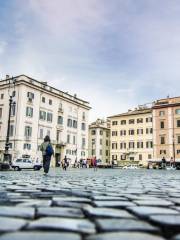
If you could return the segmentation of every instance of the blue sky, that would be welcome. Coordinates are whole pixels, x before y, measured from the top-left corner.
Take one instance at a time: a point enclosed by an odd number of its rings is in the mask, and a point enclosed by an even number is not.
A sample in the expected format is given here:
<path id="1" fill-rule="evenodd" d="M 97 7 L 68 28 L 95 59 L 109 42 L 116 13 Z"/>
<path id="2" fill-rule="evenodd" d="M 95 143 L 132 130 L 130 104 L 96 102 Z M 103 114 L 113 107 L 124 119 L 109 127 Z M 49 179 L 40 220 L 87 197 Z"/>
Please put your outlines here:
<path id="1" fill-rule="evenodd" d="M 73 94 L 77 93 L 78 97 L 88 100 L 92 107 L 89 120 L 94 120 L 98 117 L 105 117 L 123 112 L 140 104 L 151 102 L 159 98 L 163 98 L 167 96 L 180 96 L 180 1 L 176 0 L 64 0 L 0 0 L 0 78 L 4 78 L 6 74 L 14 75 L 25 74 L 40 80 L 46 81 L 56 87 Z"/>

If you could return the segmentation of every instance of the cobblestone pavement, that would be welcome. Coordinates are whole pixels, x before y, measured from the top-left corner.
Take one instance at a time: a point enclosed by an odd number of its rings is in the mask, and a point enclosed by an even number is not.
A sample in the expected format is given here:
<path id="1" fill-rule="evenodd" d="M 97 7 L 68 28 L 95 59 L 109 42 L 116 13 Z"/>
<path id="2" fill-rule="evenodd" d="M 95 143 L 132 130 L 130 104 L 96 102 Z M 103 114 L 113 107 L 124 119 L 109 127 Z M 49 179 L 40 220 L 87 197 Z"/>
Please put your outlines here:
<path id="1" fill-rule="evenodd" d="M 48 176 L 44 176 L 42 171 L 0 172 L 0 240 L 42 240 L 57 240 L 78 240 L 82 239 L 89 240 L 160 240 L 165 239 L 176 240 L 180 240 L 180 171 L 148 170 L 131 170 L 99 169 L 96 173 L 91 169 L 69 169 L 66 173 L 60 169 L 51 171 Z"/>

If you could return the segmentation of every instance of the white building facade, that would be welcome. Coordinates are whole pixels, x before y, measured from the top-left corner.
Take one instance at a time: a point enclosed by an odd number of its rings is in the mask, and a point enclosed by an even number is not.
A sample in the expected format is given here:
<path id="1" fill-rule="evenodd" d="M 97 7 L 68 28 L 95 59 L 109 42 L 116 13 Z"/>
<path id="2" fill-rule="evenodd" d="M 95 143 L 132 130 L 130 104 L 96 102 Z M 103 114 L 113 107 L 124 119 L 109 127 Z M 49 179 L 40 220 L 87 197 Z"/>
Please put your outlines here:
<path id="1" fill-rule="evenodd" d="M 13 99 L 14 103 L 11 110 L 10 127 L 10 147 L 9 151 L 13 160 L 15 157 L 29 156 L 33 159 L 41 159 L 42 157 L 39 148 L 45 136 L 49 135 L 55 151 L 55 155 L 51 164 L 57 167 L 66 154 L 72 165 L 76 159 L 87 158 L 88 154 L 88 117 L 90 108 L 89 103 L 67 93 L 61 91 L 50 86 L 45 82 L 41 82 L 24 75 L 21 75 L 13 78 L 10 78 L 0 81 L 0 145 L 1 157 L 5 147 L 5 141 L 7 133 L 9 105 L 9 96 L 13 94 Z"/>

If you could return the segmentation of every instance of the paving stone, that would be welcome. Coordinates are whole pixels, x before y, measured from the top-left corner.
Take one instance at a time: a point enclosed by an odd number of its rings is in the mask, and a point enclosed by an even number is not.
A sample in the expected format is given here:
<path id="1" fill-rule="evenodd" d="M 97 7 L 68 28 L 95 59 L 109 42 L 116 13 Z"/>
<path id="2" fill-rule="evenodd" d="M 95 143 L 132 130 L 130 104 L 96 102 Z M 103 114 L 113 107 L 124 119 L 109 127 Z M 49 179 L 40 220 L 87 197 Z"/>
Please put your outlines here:
<path id="1" fill-rule="evenodd" d="M 94 201 L 93 204 L 94 202 L 95 206 L 100 207 L 110 207 L 123 208 L 128 207 L 135 206 L 135 204 L 131 202 L 127 201 Z"/>
<path id="2" fill-rule="evenodd" d="M 151 200 L 138 200 L 133 202 L 136 204 L 142 206 L 158 206 L 165 207 L 174 205 L 175 204 L 171 202 L 166 200 L 161 199 L 157 200 L 153 200 L 155 199 Z"/>
<path id="3" fill-rule="evenodd" d="M 9 207 L 3 206 L 1 206 L 0 209 L 0 218 L 1 216 L 12 217 L 17 217 L 22 218 L 33 219 L 35 214 L 35 209 L 33 208 L 21 207 L 7 206 Z"/>
<path id="4" fill-rule="evenodd" d="M 150 234 L 145 233 L 129 232 L 116 232 L 114 233 L 106 233 L 94 235 L 87 237 L 86 240 L 122 240 L 120 239 L 125 240 L 164 240 L 164 238 Z"/>
<path id="5" fill-rule="evenodd" d="M 17 206 L 26 207 L 36 207 L 47 206 L 47 207 L 51 205 L 52 203 L 52 201 L 50 200 L 44 200 L 32 199 L 34 200 L 28 199 L 28 201 L 24 201 L 24 202 L 18 204 Z"/>
<path id="6" fill-rule="evenodd" d="M 135 214 L 142 217 L 145 216 L 147 216 L 155 214 L 159 214 L 163 213 L 163 215 L 170 214 L 179 214 L 179 212 L 173 209 L 167 208 L 157 207 L 141 206 L 136 206 L 134 207 L 129 207 L 128 209 L 131 211 Z"/>
<path id="7" fill-rule="evenodd" d="M 39 229 L 55 230 L 72 231 L 82 233 L 87 233 L 92 234 L 96 232 L 95 227 L 95 225 L 88 220 L 82 219 L 75 219 L 61 218 L 43 217 L 45 218 L 41 218 L 38 220 L 34 221 L 29 224 L 28 229 L 32 230 Z"/>
<path id="8" fill-rule="evenodd" d="M 119 218 L 136 218 L 133 215 L 124 210 L 115 209 L 111 208 L 99 208 L 91 207 L 88 207 L 84 208 L 84 210 L 89 216 L 94 217 L 102 217 Z"/>
<path id="9" fill-rule="evenodd" d="M 91 200 L 87 198 L 73 197 L 53 197 L 53 202 L 57 203 L 61 202 L 65 202 L 63 201 L 68 202 L 73 202 L 86 203 L 90 203 L 91 201 Z"/>
<path id="10" fill-rule="evenodd" d="M 79 218 L 83 218 L 84 217 L 84 213 L 83 215 L 82 210 L 75 208 L 69 208 L 61 207 L 63 208 L 57 207 L 45 207 L 41 208 L 38 208 L 37 211 L 37 215 L 38 217 L 47 216 L 65 217 Z"/>
<path id="11" fill-rule="evenodd" d="M 158 230 L 159 229 L 155 227 L 146 222 L 132 219 L 97 219 L 96 222 L 101 232 L 102 231 L 144 231 L 157 232 Z"/>
<path id="12" fill-rule="evenodd" d="M 114 196 L 93 196 L 92 198 L 93 200 L 108 201 L 127 201 L 127 199 L 122 197 Z"/>
<path id="13" fill-rule="evenodd" d="M 168 226 L 180 227 L 180 214 L 178 215 L 166 215 L 166 217 L 162 214 L 158 214 L 160 215 L 153 215 L 149 217 L 149 219 L 159 225 Z M 180 232 L 180 229 L 179 230 Z"/>
<path id="14" fill-rule="evenodd" d="M 7 217 L 0 217 L 0 232 L 5 232 L 16 231 L 22 229 L 27 223 L 27 221 L 22 219 L 13 218 Z"/>
<path id="15" fill-rule="evenodd" d="M 71 233 L 53 232 L 37 232 L 39 231 L 33 232 L 29 231 L 27 232 L 20 232 L 4 234 L 1 237 L 0 235 L 0 240 L 35 240 L 81 240 L 81 236 L 75 233 Z"/>

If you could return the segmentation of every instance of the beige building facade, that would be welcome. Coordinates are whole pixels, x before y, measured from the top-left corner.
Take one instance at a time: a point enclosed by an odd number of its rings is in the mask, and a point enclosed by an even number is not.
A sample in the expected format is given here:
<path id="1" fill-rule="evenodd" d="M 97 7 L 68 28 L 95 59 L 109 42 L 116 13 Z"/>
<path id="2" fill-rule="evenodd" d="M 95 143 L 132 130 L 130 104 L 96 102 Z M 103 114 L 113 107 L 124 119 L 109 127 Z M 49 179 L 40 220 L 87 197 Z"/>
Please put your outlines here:
<path id="1" fill-rule="evenodd" d="M 102 164 L 106 164 L 110 163 L 110 124 L 108 120 L 97 119 L 97 120 L 89 125 L 89 158 L 95 157 L 95 155 L 97 159 L 100 159 Z"/>
<path id="2" fill-rule="evenodd" d="M 111 145 L 110 149 L 111 153 L 111 161 L 115 161 L 118 165 L 122 166 L 132 164 L 137 164 L 147 166 L 149 160 L 153 160 L 153 136 L 152 113 L 152 108 L 140 107 L 134 110 L 130 110 L 125 113 L 116 115 L 109 117 L 111 126 Z"/>
<path id="3" fill-rule="evenodd" d="M 88 117 L 90 108 L 89 103 L 79 98 L 75 95 L 71 95 L 48 85 L 46 82 L 41 82 L 24 75 L 21 75 L 13 78 L 7 78 L 4 80 L 0 81 L 0 144 L 1 158 L 5 147 L 5 141 L 7 132 L 9 105 L 9 96 L 13 95 L 14 106 L 11 110 L 10 125 L 10 142 L 9 149 L 12 159 L 24 156 L 29 156 L 33 159 L 41 159 L 40 145 L 46 135 L 50 136 L 55 152 L 55 156 L 52 162 L 53 166 L 58 166 L 59 162 L 63 159 L 65 154 L 72 164 L 77 159 L 88 157 Z"/>
<path id="4" fill-rule="evenodd" d="M 170 161 L 170 157 L 177 161 L 180 161 L 180 97 L 174 97 L 176 98 L 171 98 L 161 99 L 154 102 L 153 109 L 153 127 L 154 133 L 153 137 L 154 147 L 154 160 L 156 161 L 160 161 L 164 156 L 167 161 Z"/>

